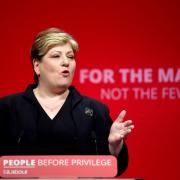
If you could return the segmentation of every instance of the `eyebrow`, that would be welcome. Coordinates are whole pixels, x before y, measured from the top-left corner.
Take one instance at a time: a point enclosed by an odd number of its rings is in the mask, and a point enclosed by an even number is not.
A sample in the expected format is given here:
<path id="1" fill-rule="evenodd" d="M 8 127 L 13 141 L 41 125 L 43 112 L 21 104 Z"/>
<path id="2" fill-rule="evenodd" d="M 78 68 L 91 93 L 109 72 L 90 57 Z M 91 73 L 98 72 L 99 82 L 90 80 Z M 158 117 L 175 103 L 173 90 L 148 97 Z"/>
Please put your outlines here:
<path id="1" fill-rule="evenodd" d="M 73 50 L 69 50 L 71 51 L 67 51 L 66 53 L 74 53 Z M 62 51 L 56 50 L 52 51 L 53 52 L 57 52 L 62 53 Z"/>

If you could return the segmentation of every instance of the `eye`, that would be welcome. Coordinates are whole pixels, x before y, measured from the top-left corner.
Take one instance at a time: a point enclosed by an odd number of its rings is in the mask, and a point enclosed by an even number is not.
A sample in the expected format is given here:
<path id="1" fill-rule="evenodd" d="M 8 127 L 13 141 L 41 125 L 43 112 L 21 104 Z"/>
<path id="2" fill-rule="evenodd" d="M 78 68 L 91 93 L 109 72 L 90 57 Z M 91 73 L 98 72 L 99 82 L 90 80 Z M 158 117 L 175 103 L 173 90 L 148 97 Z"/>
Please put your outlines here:
<path id="1" fill-rule="evenodd" d="M 66 56 L 70 59 L 74 59 L 75 58 L 74 55 L 68 55 Z"/>
<path id="2" fill-rule="evenodd" d="M 58 54 L 54 54 L 50 57 L 55 58 L 59 58 L 61 56 Z"/>

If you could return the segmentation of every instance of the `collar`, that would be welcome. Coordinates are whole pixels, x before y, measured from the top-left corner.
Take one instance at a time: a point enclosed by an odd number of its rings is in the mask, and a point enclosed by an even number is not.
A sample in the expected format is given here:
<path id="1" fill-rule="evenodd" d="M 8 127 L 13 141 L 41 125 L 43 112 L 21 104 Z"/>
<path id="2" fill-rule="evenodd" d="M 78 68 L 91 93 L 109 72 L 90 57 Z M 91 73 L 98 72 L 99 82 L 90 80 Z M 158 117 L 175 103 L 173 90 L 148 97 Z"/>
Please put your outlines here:
<path id="1" fill-rule="evenodd" d="M 67 89 L 69 89 L 71 94 L 72 94 L 72 108 L 73 108 L 82 100 L 83 96 L 78 92 L 74 86 L 71 86 Z M 28 100 L 32 102 L 34 102 L 34 96 L 33 89 L 37 87 L 37 84 L 29 84 L 26 89 L 24 93 L 23 94 L 24 97 Z"/>

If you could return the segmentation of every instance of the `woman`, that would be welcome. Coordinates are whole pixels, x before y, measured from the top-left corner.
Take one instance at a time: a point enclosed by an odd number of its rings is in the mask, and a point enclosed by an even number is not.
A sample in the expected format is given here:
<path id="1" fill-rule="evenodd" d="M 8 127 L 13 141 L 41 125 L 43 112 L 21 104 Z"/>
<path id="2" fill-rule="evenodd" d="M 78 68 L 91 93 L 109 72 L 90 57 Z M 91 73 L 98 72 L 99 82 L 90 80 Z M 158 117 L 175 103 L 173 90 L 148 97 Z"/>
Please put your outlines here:
<path id="1" fill-rule="evenodd" d="M 73 78 L 76 66 L 75 55 L 78 49 L 78 44 L 70 35 L 56 28 L 50 28 L 38 34 L 33 43 L 31 51 L 31 57 L 34 73 L 35 84 L 28 86 L 25 92 L 1 98 L 0 103 L 0 155 L 27 154 L 27 155 L 38 154 L 112 154 L 118 158 L 118 162 L 119 174 L 125 171 L 128 161 L 127 147 L 123 139 L 130 133 L 134 126 L 130 120 L 122 122 L 126 113 L 123 110 L 113 124 L 109 114 L 108 108 L 103 104 L 93 99 L 81 95 L 74 87 L 70 86 Z"/>

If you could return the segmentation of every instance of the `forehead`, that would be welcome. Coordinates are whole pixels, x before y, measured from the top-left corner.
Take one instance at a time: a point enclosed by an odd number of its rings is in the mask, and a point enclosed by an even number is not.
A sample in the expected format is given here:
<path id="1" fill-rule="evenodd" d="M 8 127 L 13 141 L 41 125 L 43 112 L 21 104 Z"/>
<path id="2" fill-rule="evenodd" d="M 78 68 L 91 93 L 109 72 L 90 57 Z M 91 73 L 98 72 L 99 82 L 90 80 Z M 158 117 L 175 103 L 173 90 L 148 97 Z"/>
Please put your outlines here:
<path id="1" fill-rule="evenodd" d="M 47 53 L 56 52 L 73 52 L 73 50 L 70 44 L 69 43 L 65 43 L 67 44 L 57 45 L 55 46 L 50 49 L 49 50 Z"/>

